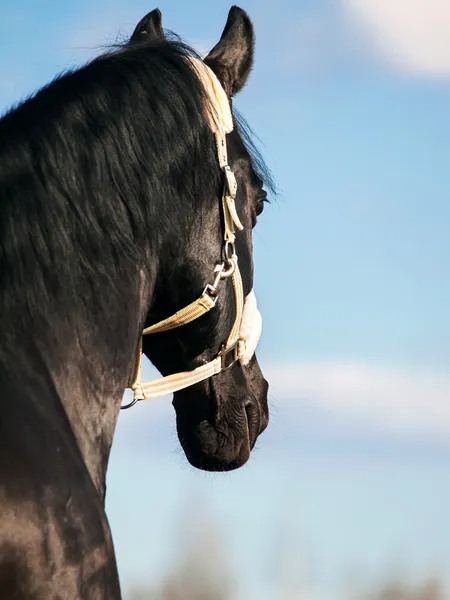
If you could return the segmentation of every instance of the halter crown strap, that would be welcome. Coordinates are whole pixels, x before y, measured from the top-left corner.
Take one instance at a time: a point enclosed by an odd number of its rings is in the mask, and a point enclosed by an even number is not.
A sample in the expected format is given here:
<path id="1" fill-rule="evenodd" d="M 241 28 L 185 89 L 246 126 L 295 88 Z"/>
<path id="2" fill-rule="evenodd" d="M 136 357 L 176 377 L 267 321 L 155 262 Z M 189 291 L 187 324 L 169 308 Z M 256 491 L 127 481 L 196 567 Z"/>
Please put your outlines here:
<path id="1" fill-rule="evenodd" d="M 248 318 L 243 321 L 247 302 L 244 298 L 242 279 L 238 265 L 238 260 L 234 250 L 235 228 L 242 230 L 243 226 L 238 216 L 235 204 L 237 185 L 235 177 L 228 164 L 226 134 L 233 130 L 233 121 L 230 105 L 224 89 L 211 69 L 200 60 L 193 58 L 189 59 L 204 87 L 209 101 L 205 107 L 208 120 L 212 131 L 215 135 L 219 165 L 223 171 L 225 179 L 222 198 L 222 204 L 224 219 L 224 246 L 231 248 L 231 255 L 226 255 L 226 262 L 216 266 L 214 272 L 215 278 L 212 284 L 208 284 L 199 298 L 169 317 L 143 330 L 137 350 L 135 365 L 129 386 L 134 392 L 133 402 L 121 408 L 128 408 L 140 400 L 157 397 L 178 391 L 207 379 L 230 367 L 239 360 L 248 362 L 254 352 L 254 348 L 249 357 Z M 205 314 L 215 306 L 218 292 L 217 287 L 220 281 L 231 276 L 235 299 L 235 319 L 230 333 L 220 352 L 213 360 L 192 370 L 171 375 L 149 382 L 141 383 L 142 352 L 142 336 L 168 331 L 192 322 Z M 259 314 L 254 301 L 254 318 Z M 256 342 L 252 337 L 252 346 L 256 346 L 260 331 L 260 327 Z"/>
<path id="2" fill-rule="evenodd" d="M 225 172 L 226 184 L 224 188 L 223 204 L 227 206 L 225 213 L 225 240 L 234 243 L 234 225 L 241 231 L 243 226 L 238 216 L 235 205 L 237 186 L 235 177 L 228 164 L 228 158 L 226 138 L 226 134 L 232 132 L 234 127 L 230 104 L 226 93 L 214 72 L 202 61 L 191 57 L 190 61 L 203 85 L 208 98 L 206 113 L 212 131 L 215 135 L 219 166 Z"/>

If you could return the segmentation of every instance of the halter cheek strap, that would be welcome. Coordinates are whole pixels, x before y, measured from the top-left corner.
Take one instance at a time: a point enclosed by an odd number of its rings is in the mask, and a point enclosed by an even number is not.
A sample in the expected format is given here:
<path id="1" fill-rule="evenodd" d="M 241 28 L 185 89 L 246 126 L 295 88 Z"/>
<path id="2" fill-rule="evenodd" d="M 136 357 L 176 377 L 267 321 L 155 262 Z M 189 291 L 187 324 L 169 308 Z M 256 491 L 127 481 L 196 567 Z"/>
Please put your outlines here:
<path id="1" fill-rule="evenodd" d="M 212 70 L 200 60 L 191 58 L 192 63 L 210 101 L 206 108 L 209 122 L 216 139 L 217 151 L 219 164 L 224 173 L 224 185 L 222 197 L 222 205 L 224 221 L 224 237 L 225 261 L 215 267 L 213 282 L 207 285 L 199 298 L 169 317 L 143 330 L 137 350 L 134 369 L 130 379 L 129 388 L 133 389 L 134 397 L 131 403 L 121 407 L 124 409 L 133 406 L 137 401 L 166 395 L 191 386 L 209 378 L 231 367 L 238 361 L 245 365 L 251 360 L 260 337 L 262 328 L 262 319 L 257 307 L 256 299 L 253 289 L 244 300 L 243 286 L 234 244 L 235 240 L 235 227 L 240 230 L 244 228 L 238 216 L 235 204 L 237 185 L 235 177 L 228 164 L 226 136 L 233 128 L 231 110 L 226 93 Z M 141 383 L 142 353 L 142 336 L 168 331 L 192 322 L 202 316 L 215 307 L 219 291 L 220 281 L 231 278 L 235 300 L 235 319 L 231 330 L 220 351 L 213 360 L 192 370 L 173 374 L 150 382 Z"/>

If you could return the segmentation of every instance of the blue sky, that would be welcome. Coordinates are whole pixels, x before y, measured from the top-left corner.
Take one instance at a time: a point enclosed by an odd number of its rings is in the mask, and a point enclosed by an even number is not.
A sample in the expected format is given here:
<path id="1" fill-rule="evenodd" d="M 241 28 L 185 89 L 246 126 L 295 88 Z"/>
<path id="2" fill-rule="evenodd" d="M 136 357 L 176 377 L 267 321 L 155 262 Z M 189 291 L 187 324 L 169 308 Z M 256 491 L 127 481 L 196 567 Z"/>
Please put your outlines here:
<path id="1" fill-rule="evenodd" d="M 310 597 L 334 598 L 354 576 L 369 583 L 398 572 L 411 579 L 450 572 L 450 440 L 450 203 L 447 196 L 450 188 L 450 8 L 439 0 L 310 0 L 251 1 L 243 5 L 254 20 L 257 37 L 256 67 L 247 88 L 236 99 L 236 107 L 248 118 L 277 181 L 280 196 L 261 216 L 255 234 L 256 291 L 265 322 L 258 354 L 271 384 L 272 421 L 249 464 L 237 473 L 213 476 L 191 470 L 178 448 L 170 399 L 152 401 L 121 415 L 111 462 L 107 504 L 115 539 L 124 589 L 137 580 L 157 580 L 174 568 L 184 546 L 178 530 L 188 521 L 195 530 L 206 510 L 221 532 L 225 554 L 240 582 L 239 600 L 288 598 L 289 584 Z M 64 3 L 53 0 L 0 2 L 0 107 L 2 111 L 70 65 L 80 64 L 121 33 L 129 33 L 139 19 L 155 6 L 141 0 Z M 230 5 L 222 1 L 160 1 L 165 26 L 203 50 L 215 44 L 223 28 Z M 283 569 L 288 554 L 297 557 L 292 571 Z M 147 376 L 156 374 L 147 364 Z"/>

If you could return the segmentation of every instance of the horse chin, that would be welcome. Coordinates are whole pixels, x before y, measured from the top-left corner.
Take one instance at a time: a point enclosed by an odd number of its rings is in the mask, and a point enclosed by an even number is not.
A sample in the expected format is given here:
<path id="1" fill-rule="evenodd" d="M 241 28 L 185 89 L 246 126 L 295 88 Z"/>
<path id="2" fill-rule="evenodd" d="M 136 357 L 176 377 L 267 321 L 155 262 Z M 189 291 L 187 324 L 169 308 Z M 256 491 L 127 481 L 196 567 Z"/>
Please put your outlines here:
<path id="1" fill-rule="evenodd" d="M 192 435 L 180 434 L 180 428 L 178 424 L 179 438 L 187 459 L 192 466 L 205 471 L 230 471 L 241 467 L 249 460 L 251 451 L 250 437 L 247 424 L 244 415 L 234 425 L 233 429 L 225 424 L 214 425 L 206 421 L 200 422 L 193 431 Z"/>
<path id="2" fill-rule="evenodd" d="M 243 466 L 249 459 L 253 448 L 258 437 L 268 425 L 267 393 L 268 389 L 267 383 L 263 378 L 259 385 L 260 391 L 256 396 L 254 388 L 244 401 L 241 394 L 231 393 L 228 389 L 222 390 L 220 385 L 209 385 L 207 390 L 192 390 L 176 393 L 173 403 L 176 411 L 178 437 L 187 459 L 192 466 L 205 471 L 231 471 Z"/>

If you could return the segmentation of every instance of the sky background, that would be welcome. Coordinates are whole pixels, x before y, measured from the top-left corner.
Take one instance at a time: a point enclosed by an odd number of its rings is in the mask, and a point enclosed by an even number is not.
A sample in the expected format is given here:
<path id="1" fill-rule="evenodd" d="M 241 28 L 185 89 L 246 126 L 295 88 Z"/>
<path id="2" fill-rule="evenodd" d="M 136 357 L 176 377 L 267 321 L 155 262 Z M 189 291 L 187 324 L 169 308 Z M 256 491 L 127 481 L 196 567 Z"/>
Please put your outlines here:
<path id="1" fill-rule="evenodd" d="M 257 356 L 270 383 L 271 421 L 248 465 L 235 473 L 211 475 L 190 468 L 179 448 L 170 398 L 152 400 L 120 415 L 110 466 L 107 503 L 124 591 L 140 582 L 155 585 L 176 568 L 192 538 L 210 540 L 204 563 L 227 567 L 238 582 L 234 600 L 337 599 L 350 587 L 369 586 L 395 574 L 413 582 L 439 573 L 450 587 L 450 250 L 450 3 L 446 0 L 250 0 L 242 5 L 254 21 L 257 42 L 255 69 L 246 89 L 234 101 L 255 131 L 278 186 L 279 196 L 264 212 L 255 231 L 255 286 L 265 325 Z M 52 0 L 0 0 L 0 108 L 2 112 L 70 66 L 80 65 L 118 37 L 128 35 L 145 13 L 159 5 L 164 25 L 204 52 L 218 42 L 231 4 L 221 0 L 196 2 L 132 0 L 80 0 L 71 3 Z M 145 377 L 157 375 L 147 362 Z"/>

